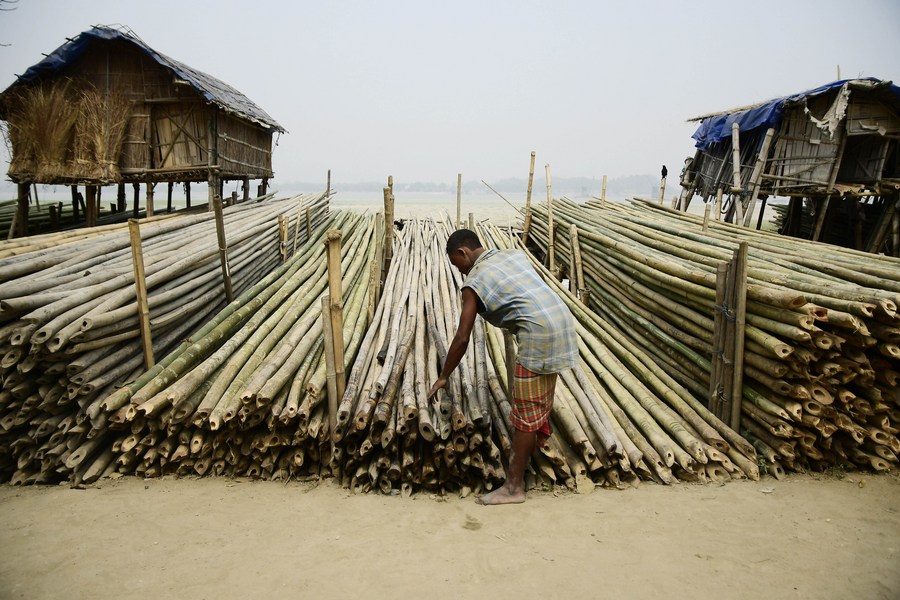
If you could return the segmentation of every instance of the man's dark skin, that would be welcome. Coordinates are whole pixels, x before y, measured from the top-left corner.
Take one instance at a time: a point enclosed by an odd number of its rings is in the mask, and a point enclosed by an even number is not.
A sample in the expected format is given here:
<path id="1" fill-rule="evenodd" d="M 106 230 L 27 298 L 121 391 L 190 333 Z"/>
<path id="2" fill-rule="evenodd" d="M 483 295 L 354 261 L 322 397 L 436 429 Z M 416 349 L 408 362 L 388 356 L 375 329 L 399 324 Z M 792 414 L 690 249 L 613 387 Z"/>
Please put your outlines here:
<path id="1" fill-rule="evenodd" d="M 525 500 L 524 474 L 529 458 L 535 449 L 537 437 L 537 432 L 524 432 L 513 428 L 512 449 L 505 482 L 500 488 L 477 499 L 476 502 L 485 505 L 521 503 Z M 467 287 L 462 289 L 462 300 L 463 306 L 457 331 L 447 351 L 447 357 L 439 377 L 433 385 L 428 395 L 429 400 L 433 400 L 438 390 L 445 388 L 450 375 L 460 362 L 466 351 L 477 314 L 478 298 L 473 290 Z M 449 260 L 463 275 L 467 275 L 483 252 L 484 248 L 471 249 L 466 246 L 461 246 L 448 254 Z"/>

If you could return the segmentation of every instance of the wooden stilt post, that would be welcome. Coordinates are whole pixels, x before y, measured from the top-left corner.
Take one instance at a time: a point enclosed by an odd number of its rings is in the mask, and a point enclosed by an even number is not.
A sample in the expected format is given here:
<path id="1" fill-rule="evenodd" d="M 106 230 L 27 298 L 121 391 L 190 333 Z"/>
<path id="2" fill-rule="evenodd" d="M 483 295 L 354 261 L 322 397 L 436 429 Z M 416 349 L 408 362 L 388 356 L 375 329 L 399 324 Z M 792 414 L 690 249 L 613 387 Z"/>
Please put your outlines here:
<path id="1" fill-rule="evenodd" d="M 532 211 L 531 207 L 533 180 L 535 161 L 535 152 L 531 151 L 530 166 L 527 189 L 525 212 L 522 241 L 523 246 L 527 246 L 528 238 L 531 226 L 532 218 Z"/>
<path id="2" fill-rule="evenodd" d="M 455 229 L 459 230 L 461 223 L 461 178 L 462 176 L 460 172 L 458 175 L 457 188 L 456 218 L 455 225 Z"/>
<path id="3" fill-rule="evenodd" d="M 739 136 L 740 128 L 737 123 L 732 123 L 732 159 L 733 177 L 732 194 L 738 194 L 742 191 L 741 174 Z"/>
<path id="4" fill-rule="evenodd" d="M 132 215 L 135 219 L 139 218 L 140 204 L 139 199 L 140 201 L 139 191 L 140 187 L 140 183 L 133 183 L 133 211 Z"/>
<path id="5" fill-rule="evenodd" d="M 774 128 L 769 128 L 766 133 L 754 166 L 750 179 L 749 184 L 752 190 L 750 199 L 744 219 L 743 224 L 745 227 L 749 227 L 761 187 L 760 183 L 763 175 L 768 157 L 769 149 L 775 132 Z"/>
<path id="6" fill-rule="evenodd" d="M 78 188 L 77 184 L 70 187 L 71 191 L 71 195 L 73 214 L 73 222 L 77 224 L 79 217 L 79 211 Z"/>
<path id="7" fill-rule="evenodd" d="M 35 203 L 37 209 L 40 210 L 40 204 L 39 200 L 37 184 L 32 184 L 31 189 L 32 187 L 32 192 L 34 197 Z"/>
<path id="8" fill-rule="evenodd" d="M 167 213 L 171 213 L 173 206 L 173 198 L 174 182 L 170 181 L 167 184 Z"/>
<path id="9" fill-rule="evenodd" d="M 548 210 L 548 230 L 549 240 L 548 244 L 549 270 L 554 274 L 556 266 L 555 263 L 555 233 L 553 220 L 551 183 L 550 166 L 548 162 L 545 166 L 546 182 Z"/>
<path id="10" fill-rule="evenodd" d="M 96 196 L 97 188 L 93 185 L 88 185 L 86 188 L 86 226 L 91 227 L 95 226 L 97 223 L 97 200 Z"/>
<path id="11" fill-rule="evenodd" d="M 16 219 L 16 232 L 19 237 L 26 237 L 28 234 L 28 221 L 29 205 L 30 183 L 18 183 L 18 199 Z"/>
<path id="12" fill-rule="evenodd" d="M 155 183 L 148 180 L 145 184 L 146 190 L 146 217 L 150 217 L 154 216 L 154 191 Z"/>
<path id="13" fill-rule="evenodd" d="M 126 197 L 125 184 L 122 182 L 120 182 L 117 187 L 117 213 L 125 212 L 126 208 Z"/>
<path id="14" fill-rule="evenodd" d="M 767 203 L 768 197 L 763 197 L 761 203 L 759 215 L 757 220 L 756 229 L 760 230 L 764 221 L 764 215 Z"/>
<path id="15" fill-rule="evenodd" d="M 138 307 L 141 337 L 145 369 L 151 369 L 155 363 L 153 353 L 146 285 L 139 220 L 130 219 L 128 223 L 131 245 L 136 295 Z"/>
<path id="16" fill-rule="evenodd" d="M 227 250 L 227 242 L 224 228 L 223 209 L 220 198 L 214 198 L 214 205 L 216 228 L 224 287 L 225 295 L 226 299 L 229 303 L 233 301 L 233 294 Z"/>
<path id="17" fill-rule="evenodd" d="M 243 186 L 242 195 L 242 201 L 246 202 L 249 200 L 250 188 L 249 178 L 245 177 L 242 182 L 242 188 Z"/>
<path id="18" fill-rule="evenodd" d="M 236 191 L 232 191 L 231 196 L 230 194 L 229 206 L 233 206 L 238 203 L 237 202 L 237 191 L 235 190 Z"/>
<path id="19" fill-rule="evenodd" d="M 722 211 L 723 193 L 723 189 L 720 185 L 717 189 L 715 204 L 715 220 L 717 221 L 721 220 Z"/>
<path id="20" fill-rule="evenodd" d="M 346 382 L 344 372 L 344 351 L 341 277 L 341 230 L 330 230 L 326 236 L 330 318 L 334 351 L 334 368 L 336 383 L 336 394 L 333 400 L 329 398 L 329 414 L 332 421 L 332 433 L 336 417 L 338 399 L 343 396 Z"/>
<path id="21" fill-rule="evenodd" d="M 819 241 L 824 225 L 830 202 L 830 194 L 823 199 L 819 205 L 819 213 L 817 216 L 815 227 L 812 238 L 813 241 Z"/>
<path id="22" fill-rule="evenodd" d="M 191 182 L 189 181 L 184 182 L 185 188 L 185 196 L 186 208 L 189 209 L 191 208 Z"/>
<path id="23" fill-rule="evenodd" d="M 59 205 L 52 204 L 48 206 L 49 211 L 50 221 L 50 226 L 53 230 L 59 227 L 59 218 L 61 206 L 61 202 Z"/>
<path id="24" fill-rule="evenodd" d="M 606 198 L 607 182 L 607 175 L 602 175 L 601 202 L 601 208 L 605 207 Z"/>

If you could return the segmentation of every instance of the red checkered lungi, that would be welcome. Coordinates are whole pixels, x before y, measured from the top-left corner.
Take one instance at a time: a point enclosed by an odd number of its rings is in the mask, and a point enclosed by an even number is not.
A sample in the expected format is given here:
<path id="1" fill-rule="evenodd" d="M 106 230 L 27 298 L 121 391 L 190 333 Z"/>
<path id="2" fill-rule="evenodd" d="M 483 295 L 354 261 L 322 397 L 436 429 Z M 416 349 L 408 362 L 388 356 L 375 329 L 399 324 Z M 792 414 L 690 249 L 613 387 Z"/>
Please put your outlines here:
<path id="1" fill-rule="evenodd" d="M 524 432 L 537 432 L 544 437 L 549 437 L 551 433 L 549 418 L 552 406 L 558 373 L 544 374 L 535 373 L 517 363 L 515 366 L 514 379 L 512 387 L 513 403 L 513 408 L 510 415 L 510 420 L 513 427 Z"/>

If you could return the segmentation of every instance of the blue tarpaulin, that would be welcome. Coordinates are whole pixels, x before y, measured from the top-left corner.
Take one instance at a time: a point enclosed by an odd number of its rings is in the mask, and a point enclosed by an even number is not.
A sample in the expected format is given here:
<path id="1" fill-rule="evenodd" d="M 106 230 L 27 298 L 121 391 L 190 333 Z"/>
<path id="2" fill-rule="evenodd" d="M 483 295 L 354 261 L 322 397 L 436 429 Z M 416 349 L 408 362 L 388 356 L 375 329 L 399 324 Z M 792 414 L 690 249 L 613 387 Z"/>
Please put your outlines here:
<path id="1" fill-rule="evenodd" d="M 82 55 L 92 40 L 120 40 L 137 46 L 160 65 L 169 70 L 179 79 L 189 84 L 209 102 L 218 106 L 227 112 L 257 123 L 263 127 L 281 132 L 285 131 L 275 120 L 243 94 L 220 80 L 164 55 L 151 48 L 136 36 L 108 26 L 98 26 L 82 33 L 58 48 L 43 60 L 28 69 L 10 88 L 55 73 Z"/>
<path id="2" fill-rule="evenodd" d="M 711 117 L 704 119 L 692 137 L 696 142 L 696 147 L 701 150 L 705 150 L 714 144 L 731 137 L 733 124 L 738 123 L 741 132 L 749 131 L 762 127 L 766 129 L 773 127 L 777 130 L 780 124 L 783 111 L 786 104 L 797 102 L 804 98 L 819 95 L 841 87 L 849 81 L 860 81 L 856 79 L 835 81 L 811 90 L 785 97 L 774 99 L 760 105 L 744 110 Z M 900 87 L 890 84 L 888 88 L 900 99 Z M 880 79 L 868 78 L 863 80 L 880 83 Z"/>

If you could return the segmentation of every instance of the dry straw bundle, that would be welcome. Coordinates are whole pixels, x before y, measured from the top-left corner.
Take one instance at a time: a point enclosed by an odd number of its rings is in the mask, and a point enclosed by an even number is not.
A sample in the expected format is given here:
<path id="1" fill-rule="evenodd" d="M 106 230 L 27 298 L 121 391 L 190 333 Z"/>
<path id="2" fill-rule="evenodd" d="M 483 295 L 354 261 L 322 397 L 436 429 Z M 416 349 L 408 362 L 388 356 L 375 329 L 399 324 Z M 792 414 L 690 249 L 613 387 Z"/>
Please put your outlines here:
<path id="1" fill-rule="evenodd" d="M 66 161 L 69 157 L 78 113 L 77 105 L 71 101 L 70 82 L 62 81 L 58 83 L 24 88 L 13 93 L 7 101 L 9 133 L 13 148 L 13 158 L 10 168 L 10 174 L 29 175 L 39 179 L 51 179 L 66 173 Z"/>
<path id="2" fill-rule="evenodd" d="M 131 102 L 127 97 L 119 93 L 102 93 L 93 86 L 82 91 L 77 106 L 77 117 L 74 140 L 74 166 L 78 177 L 112 180 L 119 179 L 118 159 L 131 113 Z"/>

